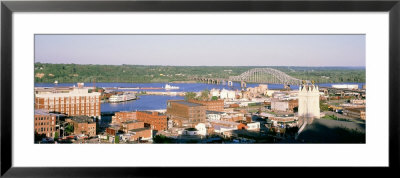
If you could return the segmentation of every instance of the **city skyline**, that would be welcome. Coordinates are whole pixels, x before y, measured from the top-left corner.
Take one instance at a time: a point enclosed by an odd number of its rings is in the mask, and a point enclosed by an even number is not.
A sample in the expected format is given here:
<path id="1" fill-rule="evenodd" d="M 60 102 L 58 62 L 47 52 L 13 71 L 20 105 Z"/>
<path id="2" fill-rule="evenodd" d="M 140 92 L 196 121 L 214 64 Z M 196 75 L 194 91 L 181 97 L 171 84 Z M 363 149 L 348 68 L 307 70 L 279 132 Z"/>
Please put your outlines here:
<path id="1" fill-rule="evenodd" d="M 35 35 L 35 62 L 65 64 L 89 64 L 112 65 L 144 65 L 167 66 L 282 66 L 305 67 L 365 67 L 365 35 Z"/>

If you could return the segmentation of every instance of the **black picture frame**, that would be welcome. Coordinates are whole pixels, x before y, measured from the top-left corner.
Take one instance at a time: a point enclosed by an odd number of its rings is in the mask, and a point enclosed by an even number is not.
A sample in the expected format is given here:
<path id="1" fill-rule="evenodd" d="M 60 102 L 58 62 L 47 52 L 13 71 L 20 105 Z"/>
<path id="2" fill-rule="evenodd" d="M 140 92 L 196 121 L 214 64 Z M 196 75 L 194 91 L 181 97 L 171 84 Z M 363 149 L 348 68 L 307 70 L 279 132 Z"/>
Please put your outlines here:
<path id="1" fill-rule="evenodd" d="M 385 167 L 363 170 L 362 173 L 373 171 L 393 171 L 399 168 L 399 131 L 400 127 L 398 119 L 400 118 L 399 110 L 400 88 L 400 49 L 399 45 L 400 41 L 400 0 L 367 0 L 361 1 L 347 0 L 343 1 L 321 0 L 308 0 L 296 1 L 284 0 L 278 1 L 274 0 L 252 1 L 125 1 L 118 1 L 1 1 L 1 111 L 1 176 L 10 177 L 129 177 L 134 176 L 138 177 L 149 176 L 183 176 L 193 174 L 213 174 L 208 171 L 217 171 L 223 174 L 229 173 L 237 175 L 246 174 L 238 169 L 224 170 L 228 168 L 211 169 L 206 171 L 200 170 L 196 168 L 186 168 L 183 170 L 176 168 L 141 168 L 106 167 L 94 167 L 86 168 L 80 167 L 66 168 L 23 168 L 13 167 L 12 162 L 12 73 L 12 24 L 13 12 L 109 12 L 146 11 L 175 12 L 193 11 L 204 12 L 213 12 L 220 11 L 233 12 L 237 11 L 260 12 L 267 11 L 320 12 L 389 12 L 389 109 L 389 153 L 389 168 Z M 286 174 L 298 175 L 301 170 L 289 171 L 286 169 L 278 168 L 278 172 L 283 172 Z M 265 172 L 266 167 L 253 170 Z M 341 174 L 341 172 L 332 171 L 328 174 Z M 351 169 L 345 169 L 349 170 L 362 171 L 356 168 Z M 268 171 L 269 175 L 276 171 Z"/>

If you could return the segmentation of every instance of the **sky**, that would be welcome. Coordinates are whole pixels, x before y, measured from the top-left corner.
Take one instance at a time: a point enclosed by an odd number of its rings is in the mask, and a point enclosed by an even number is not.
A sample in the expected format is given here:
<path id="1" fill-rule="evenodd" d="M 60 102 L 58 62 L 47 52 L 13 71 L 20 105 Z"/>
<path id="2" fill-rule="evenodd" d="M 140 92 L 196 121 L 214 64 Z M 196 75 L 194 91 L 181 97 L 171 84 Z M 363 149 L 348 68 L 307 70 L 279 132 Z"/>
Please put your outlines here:
<path id="1" fill-rule="evenodd" d="M 139 65 L 159 65 L 182 66 L 352 66 L 358 66 L 365 67 L 365 35 L 35 35 L 35 62 L 62 64 L 97 64 L 120 65 L 124 64 Z"/>

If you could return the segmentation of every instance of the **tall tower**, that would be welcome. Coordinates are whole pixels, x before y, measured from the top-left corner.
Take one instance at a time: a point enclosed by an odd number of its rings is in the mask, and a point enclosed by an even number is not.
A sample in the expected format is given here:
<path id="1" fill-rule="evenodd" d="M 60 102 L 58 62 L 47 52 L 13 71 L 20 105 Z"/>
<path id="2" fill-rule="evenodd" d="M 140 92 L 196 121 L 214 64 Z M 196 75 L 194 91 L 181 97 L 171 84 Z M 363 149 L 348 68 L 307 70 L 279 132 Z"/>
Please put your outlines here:
<path id="1" fill-rule="evenodd" d="M 315 86 L 314 83 L 310 84 L 306 84 L 304 81 L 303 84 L 299 86 L 298 101 L 298 116 L 300 117 L 315 118 L 320 118 L 320 112 L 319 97 L 319 93 L 318 86 Z"/>

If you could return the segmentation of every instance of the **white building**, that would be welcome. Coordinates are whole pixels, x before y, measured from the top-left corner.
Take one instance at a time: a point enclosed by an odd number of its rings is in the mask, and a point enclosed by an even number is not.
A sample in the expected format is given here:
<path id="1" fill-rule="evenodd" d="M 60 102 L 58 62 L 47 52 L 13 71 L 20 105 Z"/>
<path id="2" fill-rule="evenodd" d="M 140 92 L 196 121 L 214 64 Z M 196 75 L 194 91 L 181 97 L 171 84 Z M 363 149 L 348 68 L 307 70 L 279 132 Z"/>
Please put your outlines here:
<path id="1" fill-rule="evenodd" d="M 358 89 L 358 85 L 356 84 L 335 84 L 337 85 L 332 85 L 333 88 L 348 89 Z"/>
<path id="2" fill-rule="evenodd" d="M 236 92 L 232 90 L 230 90 L 222 89 L 220 93 L 220 98 L 223 99 L 235 99 L 236 97 Z"/>
<path id="3" fill-rule="evenodd" d="M 220 96 L 220 90 L 218 89 L 211 89 L 210 92 L 211 96 L 221 97 Z"/>
<path id="4" fill-rule="evenodd" d="M 247 128 L 248 126 L 247 130 L 259 130 L 260 128 L 260 122 L 254 122 L 250 123 L 247 123 Z"/>
<path id="5" fill-rule="evenodd" d="M 221 120 L 222 117 L 228 115 L 224 112 L 212 111 L 208 111 L 207 109 L 206 113 L 206 117 L 208 121 L 210 121 Z"/>
<path id="6" fill-rule="evenodd" d="M 195 126 L 195 127 L 197 130 L 197 134 L 200 135 L 205 136 L 207 135 L 207 131 L 206 124 L 202 123 L 200 123 Z"/>
<path id="7" fill-rule="evenodd" d="M 298 111 L 298 115 L 299 117 L 320 118 L 319 94 L 318 86 L 306 84 L 304 84 L 299 87 L 298 102 L 299 102 Z"/>
<path id="8" fill-rule="evenodd" d="M 287 101 L 283 101 L 274 99 L 274 100 L 271 101 L 271 109 L 275 111 L 288 111 L 289 109 L 289 102 Z"/>

